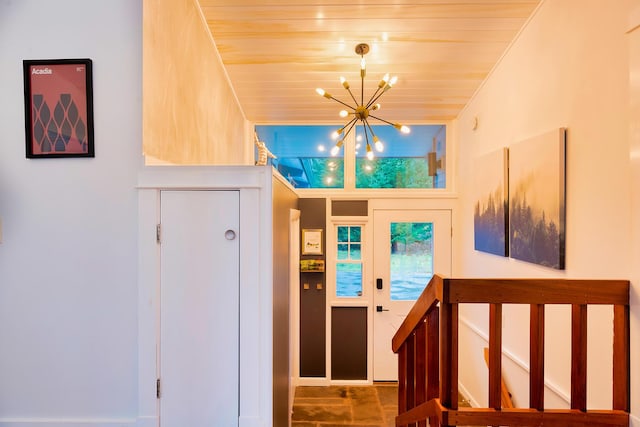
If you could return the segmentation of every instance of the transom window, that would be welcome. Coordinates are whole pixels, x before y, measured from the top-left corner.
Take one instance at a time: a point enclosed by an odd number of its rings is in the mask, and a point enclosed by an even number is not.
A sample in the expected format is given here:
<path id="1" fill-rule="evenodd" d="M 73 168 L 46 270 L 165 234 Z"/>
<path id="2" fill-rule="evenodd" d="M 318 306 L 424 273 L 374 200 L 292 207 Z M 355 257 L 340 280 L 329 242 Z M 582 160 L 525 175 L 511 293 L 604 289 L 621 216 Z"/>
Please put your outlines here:
<path id="1" fill-rule="evenodd" d="M 277 158 L 272 160 L 273 165 L 295 188 L 335 188 L 358 189 L 413 188 L 425 189 L 432 188 L 446 188 L 446 125 L 412 125 L 410 135 L 401 134 L 394 127 L 384 125 L 372 126 L 374 132 L 384 144 L 384 149 L 381 153 L 376 151 L 374 160 L 367 159 L 362 129 L 358 128 L 349 134 L 337 156 L 332 156 L 330 152 L 335 145 L 332 135 L 338 126 L 265 125 L 255 127 L 259 137 Z"/>

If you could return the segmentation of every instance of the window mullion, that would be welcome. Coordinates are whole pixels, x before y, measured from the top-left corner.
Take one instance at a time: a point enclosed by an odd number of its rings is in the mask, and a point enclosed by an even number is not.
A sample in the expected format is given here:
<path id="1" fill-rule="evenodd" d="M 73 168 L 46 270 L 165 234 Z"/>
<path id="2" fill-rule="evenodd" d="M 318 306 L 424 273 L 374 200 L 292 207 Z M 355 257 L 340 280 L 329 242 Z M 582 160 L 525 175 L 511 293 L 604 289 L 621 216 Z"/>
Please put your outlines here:
<path id="1" fill-rule="evenodd" d="M 344 190 L 351 190 L 355 189 L 355 174 L 356 176 L 355 167 L 355 138 L 356 132 L 354 131 L 349 133 L 346 138 L 344 144 Z"/>

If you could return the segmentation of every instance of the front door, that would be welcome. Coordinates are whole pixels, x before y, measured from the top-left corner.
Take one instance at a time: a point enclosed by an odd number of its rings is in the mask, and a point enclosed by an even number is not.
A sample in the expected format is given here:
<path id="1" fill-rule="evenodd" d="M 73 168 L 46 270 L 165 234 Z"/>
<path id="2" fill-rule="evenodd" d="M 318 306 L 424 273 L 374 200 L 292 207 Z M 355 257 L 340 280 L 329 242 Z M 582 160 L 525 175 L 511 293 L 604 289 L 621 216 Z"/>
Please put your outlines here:
<path id="1" fill-rule="evenodd" d="M 444 276 L 451 275 L 451 210 L 374 210 L 374 268 L 373 347 L 373 376 L 375 381 L 397 381 L 397 355 L 392 352 L 391 345 L 392 339 L 406 316 L 434 273 Z"/>

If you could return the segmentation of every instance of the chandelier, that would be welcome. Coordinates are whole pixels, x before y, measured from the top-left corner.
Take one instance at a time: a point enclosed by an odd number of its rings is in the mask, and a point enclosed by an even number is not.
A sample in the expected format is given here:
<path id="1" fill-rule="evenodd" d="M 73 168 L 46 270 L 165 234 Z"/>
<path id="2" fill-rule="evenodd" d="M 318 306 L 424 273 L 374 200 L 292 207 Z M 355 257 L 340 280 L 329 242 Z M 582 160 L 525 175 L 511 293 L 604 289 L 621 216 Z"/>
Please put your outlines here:
<path id="1" fill-rule="evenodd" d="M 364 79 L 366 75 L 366 62 L 364 57 L 369 51 L 369 46 L 365 43 L 361 43 L 355 46 L 355 53 L 361 56 L 361 65 L 360 69 L 361 85 L 360 103 L 354 96 L 347 81 L 344 77 L 340 77 L 340 81 L 342 85 L 348 92 L 356 106 L 354 106 L 333 97 L 333 96 L 319 87 L 315 90 L 319 95 L 337 102 L 343 105 L 350 110 L 340 110 L 340 117 L 344 118 L 353 117 L 343 126 L 332 134 L 337 139 L 337 143 L 331 150 L 331 155 L 336 156 L 339 152 L 347 136 L 358 122 L 361 122 L 366 142 L 366 157 L 371 161 L 375 156 L 371 144 L 372 143 L 378 153 L 384 151 L 384 143 L 375 135 L 368 119 L 375 119 L 392 126 L 404 134 L 411 132 L 409 127 L 397 123 L 393 123 L 371 114 L 381 108 L 380 104 L 376 102 L 384 93 L 393 87 L 397 80 L 397 76 L 390 78 L 388 73 L 384 75 L 377 88 L 366 103 L 364 101 Z"/>

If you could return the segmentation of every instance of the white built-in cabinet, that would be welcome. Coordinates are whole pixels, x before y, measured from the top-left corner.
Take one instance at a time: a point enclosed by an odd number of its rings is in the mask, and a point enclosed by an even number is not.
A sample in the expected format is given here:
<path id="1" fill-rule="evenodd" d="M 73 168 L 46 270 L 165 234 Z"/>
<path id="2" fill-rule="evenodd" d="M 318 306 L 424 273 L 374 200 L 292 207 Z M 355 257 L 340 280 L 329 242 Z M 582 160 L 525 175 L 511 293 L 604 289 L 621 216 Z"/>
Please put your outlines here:
<path id="1" fill-rule="evenodd" d="M 272 321 L 271 168 L 248 167 L 149 167 L 140 175 L 138 191 L 139 203 L 139 426 L 190 427 L 220 426 L 239 427 L 270 426 L 272 418 Z"/>

